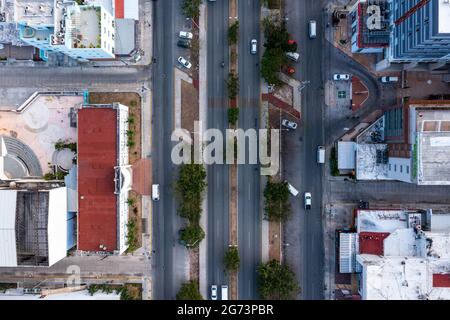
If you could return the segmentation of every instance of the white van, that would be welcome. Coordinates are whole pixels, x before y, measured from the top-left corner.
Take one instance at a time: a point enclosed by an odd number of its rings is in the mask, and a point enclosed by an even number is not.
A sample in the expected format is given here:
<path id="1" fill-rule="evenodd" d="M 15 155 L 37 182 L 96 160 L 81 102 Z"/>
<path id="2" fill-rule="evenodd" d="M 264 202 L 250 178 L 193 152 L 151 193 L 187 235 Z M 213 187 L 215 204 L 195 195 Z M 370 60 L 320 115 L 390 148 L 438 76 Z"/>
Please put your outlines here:
<path id="1" fill-rule="evenodd" d="M 222 285 L 221 288 L 221 300 L 228 300 L 228 286 L 226 285 Z"/>
<path id="2" fill-rule="evenodd" d="M 300 56 L 299 53 L 295 52 L 287 52 L 286 55 L 288 58 L 296 62 L 297 62 Z"/>
<path id="3" fill-rule="evenodd" d="M 325 163 L 325 148 L 322 146 L 318 146 L 317 153 L 317 161 L 320 165 L 321 164 Z"/>
<path id="4" fill-rule="evenodd" d="M 310 20 L 309 23 L 309 36 L 312 40 L 312 38 L 316 38 L 316 21 L 314 20 Z"/>
<path id="5" fill-rule="evenodd" d="M 158 201 L 160 197 L 160 193 L 159 184 L 153 184 L 152 187 L 152 200 L 154 201 Z"/>
<path id="6" fill-rule="evenodd" d="M 287 184 L 289 191 L 294 197 L 298 195 L 299 191 L 288 182 L 285 179 L 285 181 Z"/>

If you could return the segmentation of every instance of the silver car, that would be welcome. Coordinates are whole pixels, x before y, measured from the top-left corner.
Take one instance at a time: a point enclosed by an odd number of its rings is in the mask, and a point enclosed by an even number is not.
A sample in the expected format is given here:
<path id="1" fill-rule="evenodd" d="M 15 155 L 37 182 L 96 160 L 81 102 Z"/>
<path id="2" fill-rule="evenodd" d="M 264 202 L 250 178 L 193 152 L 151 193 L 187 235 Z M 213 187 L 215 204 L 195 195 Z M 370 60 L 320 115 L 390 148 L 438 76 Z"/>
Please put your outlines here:
<path id="1" fill-rule="evenodd" d="M 191 39 L 193 38 L 193 34 L 190 32 L 184 31 L 180 31 L 179 33 L 179 37 L 182 38 L 187 39 Z"/>
<path id="2" fill-rule="evenodd" d="M 311 198 L 311 193 L 309 192 L 305 192 L 304 197 L 305 210 L 310 210 L 311 208 L 312 203 Z"/>
<path id="3" fill-rule="evenodd" d="M 217 285 L 212 285 L 211 288 L 211 299 L 213 300 L 217 300 Z"/>
<path id="4" fill-rule="evenodd" d="M 333 76 L 333 80 L 337 81 L 342 80 L 348 80 L 350 79 L 350 75 L 348 74 L 334 74 Z"/>
<path id="5" fill-rule="evenodd" d="M 286 119 L 283 119 L 282 122 L 282 126 L 283 126 L 289 129 L 295 130 L 297 127 L 297 123 L 290 121 Z"/>
<path id="6" fill-rule="evenodd" d="M 191 68 L 192 64 L 184 58 L 185 57 L 180 56 L 177 61 L 186 68 L 189 69 Z"/>

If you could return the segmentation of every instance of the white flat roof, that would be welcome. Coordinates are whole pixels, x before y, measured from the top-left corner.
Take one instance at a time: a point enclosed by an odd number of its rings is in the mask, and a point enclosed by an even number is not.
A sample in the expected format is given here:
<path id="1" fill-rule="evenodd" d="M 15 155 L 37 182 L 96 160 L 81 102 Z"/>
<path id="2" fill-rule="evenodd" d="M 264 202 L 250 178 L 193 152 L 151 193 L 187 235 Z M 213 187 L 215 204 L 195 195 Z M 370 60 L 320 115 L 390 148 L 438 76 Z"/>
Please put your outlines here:
<path id="1" fill-rule="evenodd" d="M 16 238 L 15 235 L 15 224 L 17 191 L 13 190 L 0 190 L 0 267 L 13 267 L 17 266 Z"/>
<path id="2" fill-rule="evenodd" d="M 361 295 L 364 300 L 417 300 L 424 299 L 437 300 L 441 299 L 450 300 L 450 288 L 440 287 L 433 287 L 433 274 L 447 274 L 450 270 L 450 260 L 432 260 L 424 258 L 410 257 L 383 257 L 372 255 L 363 254 L 357 256 L 357 261 L 363 265 L 361 289 Z"/>
<path id="3" fill-rule="evenodd" d="M 439 20 L 439 24 L 438 28 L 439 28 L 438 32 L 441 33 L 450 33 L 450 3 L 445 3 L 445 0 L 439 0 L 438 15 Z"/>
<path id="4" fill-rule="evenodd" d="M 343 169 L 341 170 L 350 169 L 355 169 L 356 167 L 356 144 L 355 142 L 343 141 L 339 141 L 338 144 L 338 169 Z"/>
<path id="5" fill-rule="evenodd" d="M 407 228 L 408 224 L 407 219 L 407 214 L 402 210 L 379 210 L 371 209 L 365 210 L 358 210 L 357 221 L 357 232 L 374 232 L 391 233 L 399 229 Z"/>

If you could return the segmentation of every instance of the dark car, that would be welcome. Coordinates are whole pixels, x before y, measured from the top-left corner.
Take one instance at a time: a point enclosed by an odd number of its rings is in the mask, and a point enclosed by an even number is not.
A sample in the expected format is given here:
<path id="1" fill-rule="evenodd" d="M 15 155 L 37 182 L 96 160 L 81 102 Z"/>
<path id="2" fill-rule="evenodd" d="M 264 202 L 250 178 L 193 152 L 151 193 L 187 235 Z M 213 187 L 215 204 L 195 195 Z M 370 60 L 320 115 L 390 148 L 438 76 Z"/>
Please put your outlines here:
<path id="1" fill-rule="evenodd" d="M 190 48 L 190 41 L 186 39 L 180 39 L 179 41 L 178 39 L 177 45 L 180 47 L 186 48 Z"/>

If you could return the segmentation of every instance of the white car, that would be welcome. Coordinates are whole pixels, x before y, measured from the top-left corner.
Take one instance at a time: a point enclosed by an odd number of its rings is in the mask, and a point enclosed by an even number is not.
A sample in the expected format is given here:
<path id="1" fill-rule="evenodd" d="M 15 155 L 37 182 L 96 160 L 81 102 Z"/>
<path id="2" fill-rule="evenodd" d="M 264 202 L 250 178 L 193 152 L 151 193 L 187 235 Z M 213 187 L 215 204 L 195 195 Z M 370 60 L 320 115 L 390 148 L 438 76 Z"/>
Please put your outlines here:
<path id="1" fill-rule="evenodd" d="M 251 42 L 251 54 L 256 54 L 257 52 L 257 41 L 256 39 L 252 39 Z"/>
<path id="2" fill-rule="evenodd" d="M 283 126 L 289 129 L 295 130 L 297 127 L 297 123 L 290 121 L 286 119 L 283 119 L 282 122 L 282 126 Z"/>
<path id="3" fill-rule="evenodd" d="M 217 300 L 217 285 L 212 285 L 211 288 L 211 299 L 213 300 Z"/>
<path id="4" fill-rule="evenodd" d="M 180 31 L 179 33 L 179 37 L 182 38 L 187 39 L 191 39 L 193 38 L 193 34 L 190 32 L 184 31 Z"/>
<path id="5" fill-rule="evenodd" d="M 189 69 L 191 68 L 192 64 L 183 57 L 181 55 L 178 59 L 178 62 L 186 68 Z"/>
<path id="6" fill-rule="evenodd" d="M 342 80 L 348 80 L 350 79 L 350 75 L 348 74 L 334 74 L 333 76 L 333 80 L 337 81 Z"/>
<path id="7" fill-rule="evenodd" d="M 304 196 L 305 210 L 307 210 L 311 209 L 311 193 L 309 192 L 305 192 Z"/>

